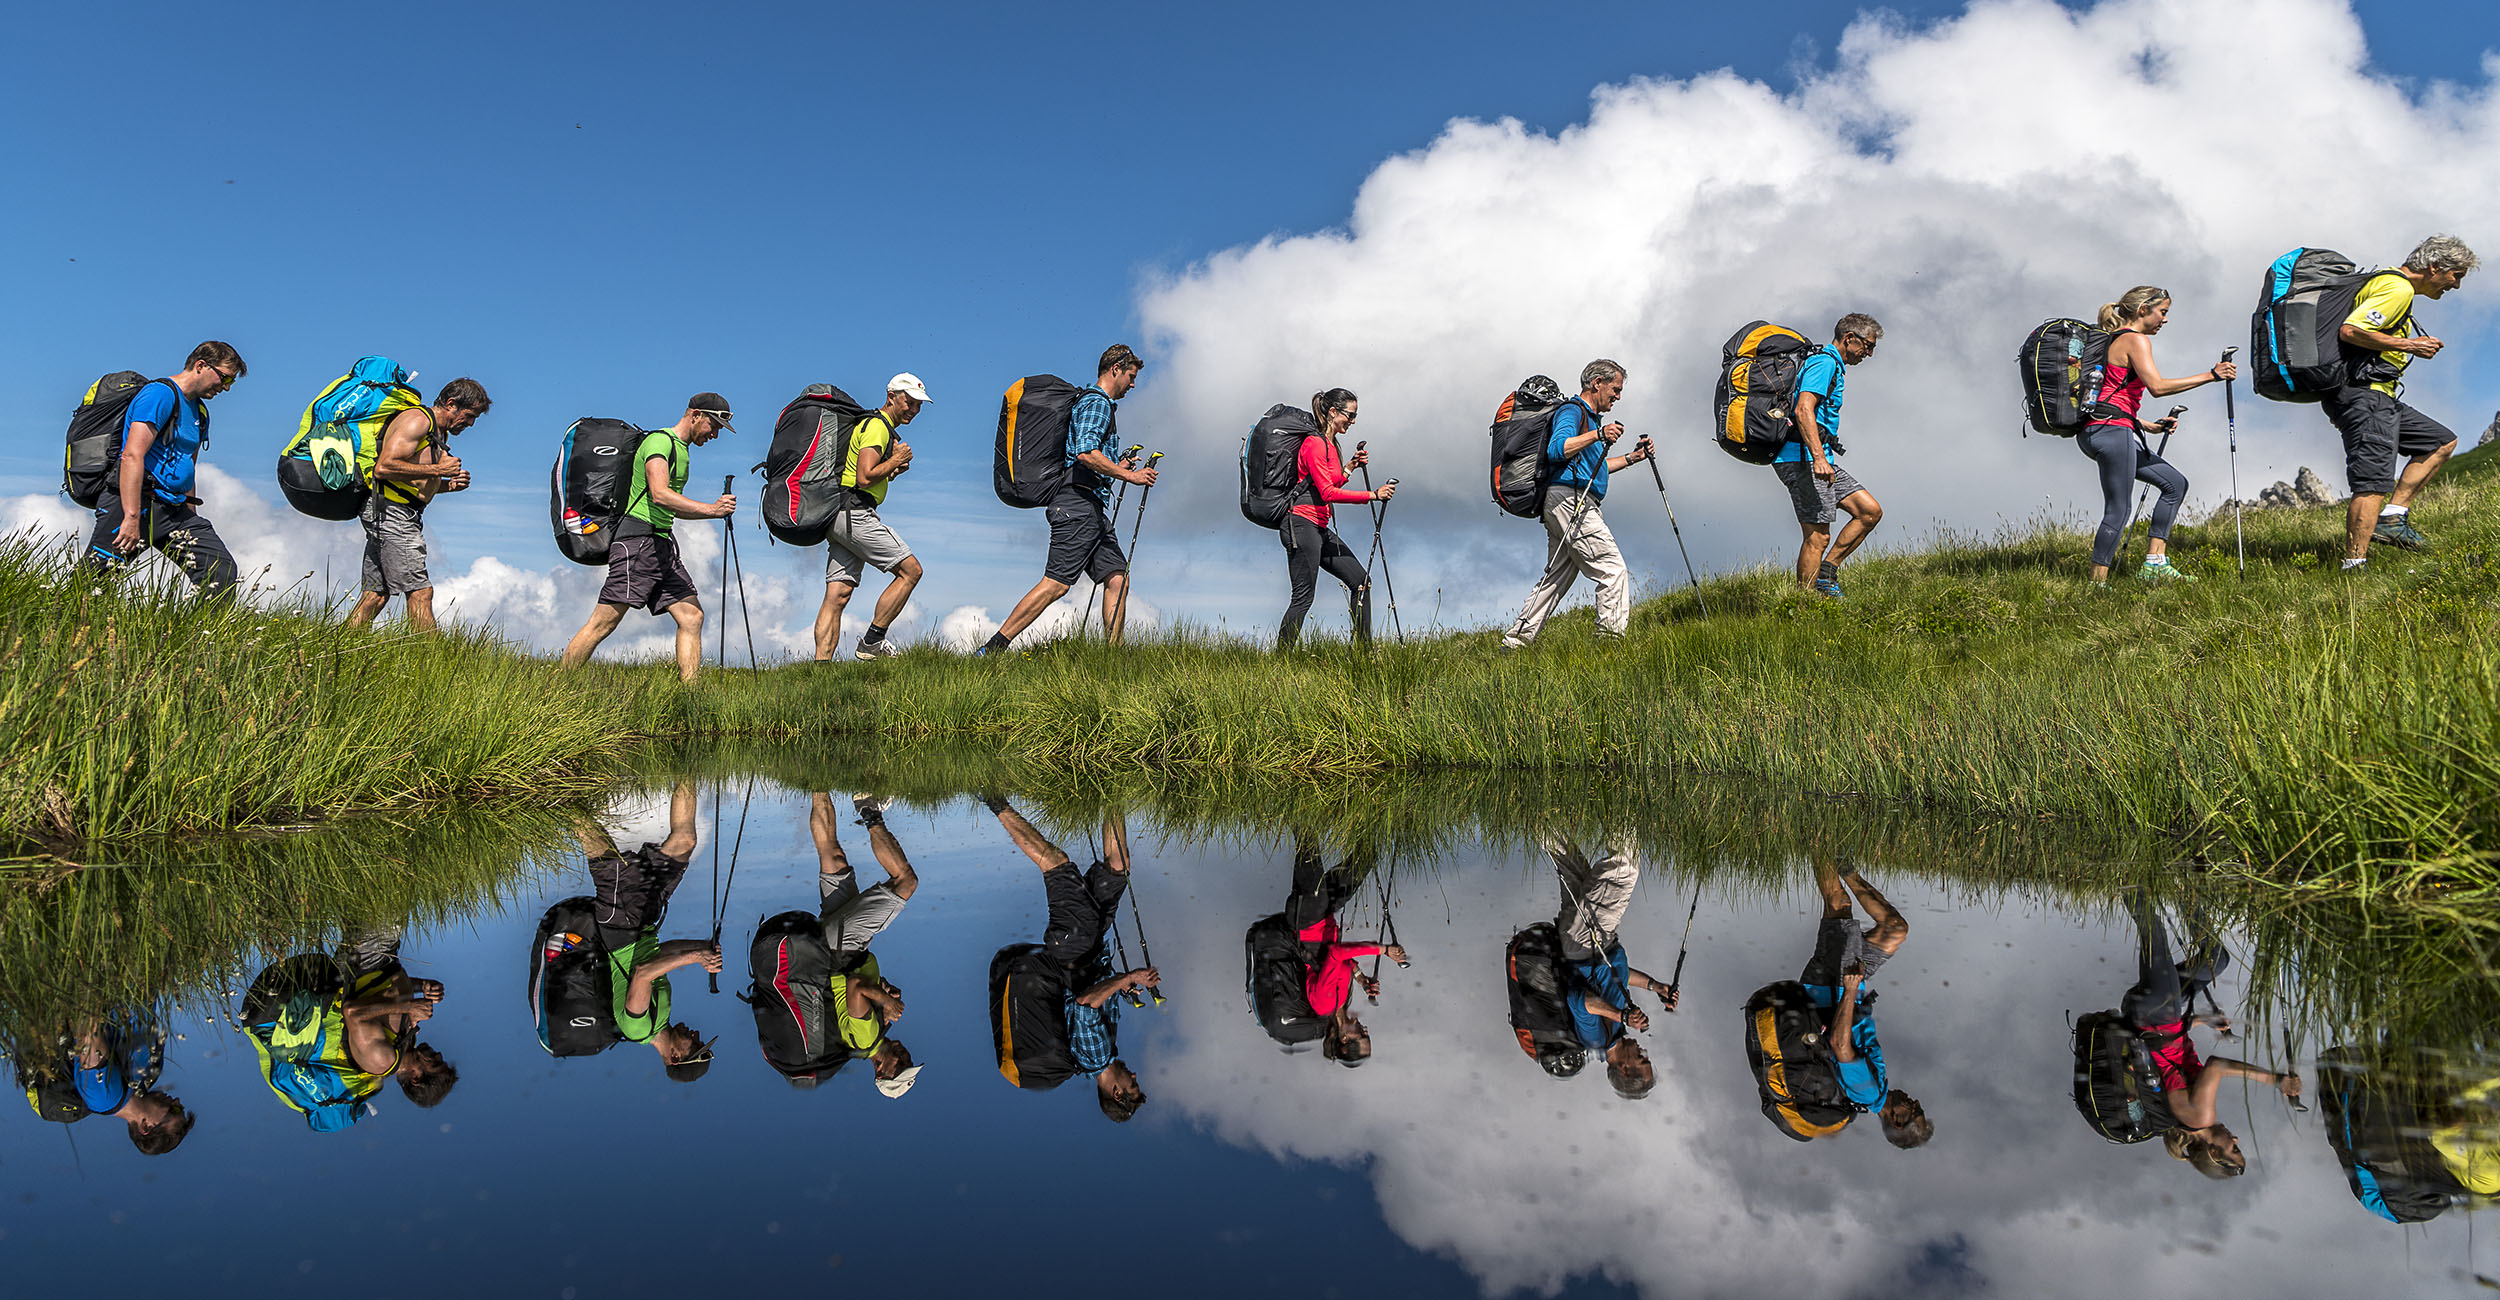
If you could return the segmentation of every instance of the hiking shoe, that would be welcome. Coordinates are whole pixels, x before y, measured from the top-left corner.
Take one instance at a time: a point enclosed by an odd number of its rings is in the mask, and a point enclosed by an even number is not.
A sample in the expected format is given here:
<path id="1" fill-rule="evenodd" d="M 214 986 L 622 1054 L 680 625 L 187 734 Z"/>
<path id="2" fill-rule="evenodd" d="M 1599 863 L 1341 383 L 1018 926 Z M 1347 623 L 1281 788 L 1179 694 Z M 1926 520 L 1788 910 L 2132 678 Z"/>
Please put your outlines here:
<path id="1" fill-rule="evenodd" d="M 2178 582 L 2193 583 L 2198 579 L 2174 565 L 2166 562 L 2157 564 L 2148 561 L 2141 565 L 2136 575 L 2139 580 L 2157 584 Z"/>
<path id="2" fill-rule="evenodd" d="M 879 638 L 873 641 L 864 639 L 857 644 L 853 653 L 858 659 L 868 660 L 899 655 L 902 651 L 887 638 Z"/>
<path id="3" fill-rule="evenodd" d="M 894 796 L 862 792 L 851 795 L 851 801 L 860 825 L 879 825 L 883 819 L 883 814 L 895 801 Z"/>
<path id="4" fill-rule="evenodd" d="M 2412 526 L 2408 514 L 2393 517 L 2383 516 L 2379 518 L 2372 534 L 2372 543 L 2392 545 L 2405 549 L 2418 551 L 2428 549 L 2430 542 L 2426 535 Z"/>
<path id="5" fill-rule="evenodd" d="M 1527 648 L 1532 643 L 1505 634 L 1497 645 L 1497 650 L 1503 652 L 1513 652 Z"/>
<path id="6" fill-rule="evenodd" d="M 1845 594 L 1835 578 L 1819 578 L 1812 586 L 1813 592 L 1831 599 L 1845 599 Z"/>
<path id="7" fill-rule="evenodd" d="M 994 648 L 985 644 L 972 651 L 972 657 L 994 657 Z"/>

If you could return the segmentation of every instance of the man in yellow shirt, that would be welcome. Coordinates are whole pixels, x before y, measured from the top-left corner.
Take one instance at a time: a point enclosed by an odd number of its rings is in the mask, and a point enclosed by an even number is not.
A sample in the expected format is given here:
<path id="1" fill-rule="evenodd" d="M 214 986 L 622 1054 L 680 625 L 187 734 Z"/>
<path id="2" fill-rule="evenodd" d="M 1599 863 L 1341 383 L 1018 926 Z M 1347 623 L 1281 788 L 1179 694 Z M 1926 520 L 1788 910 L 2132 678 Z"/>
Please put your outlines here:
<path id="1" fill-rule="evenodd" d="M 2373 540 L 2415 550 L 2427 548 L 2429 540 L 2409 522 L 2413 497 L 2454 451 L 2456 438 L 2445 426 L 2403 403 L 2398 396 L 2404 370 L 2414 358 L 2436 356 L 2443 341 L 2420 332 L 2411 314 L 2415 298 L 2440 299 L 2480 263 L 2476 254 L 2453 235 L 2433 235 L 2421 242 L 2400 267 L 2377 275 L 2364 283 L 2339 330 L 2348 382 L 2324 398 L 2325 412 L 2342 437 L 2347 454 L 2348 504 L 2346 571 L 2362 568 Z M 2399 477 L 2396 461 L 2401 454 L 2407 461 Z"/>
<path id="2" fill-rule="evenodd" d="M 862 418 L 853 429 L 839 482 L 846 499 L 827 530 L 826 592 L 814 625 L 815 660 L 830 662 L 840 636 L 842 614 L 868 565 L 893 575 L 853 653 L 865 661 L 901 653 L 885 638 L 924 571 L 917 558 L 877 514 L 895 477 L 909 469 L 914 451 L 897 434 L 930 399 L 921 379 L 905 372 L 890 379 L 884 405 Z"/>

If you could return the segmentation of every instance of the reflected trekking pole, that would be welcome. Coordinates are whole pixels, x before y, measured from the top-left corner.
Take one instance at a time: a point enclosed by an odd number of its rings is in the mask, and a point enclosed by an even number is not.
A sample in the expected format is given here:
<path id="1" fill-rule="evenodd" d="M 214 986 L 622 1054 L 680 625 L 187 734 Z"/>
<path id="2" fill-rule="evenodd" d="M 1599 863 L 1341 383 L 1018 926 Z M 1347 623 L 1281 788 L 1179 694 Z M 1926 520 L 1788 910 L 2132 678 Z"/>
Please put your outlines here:
<path id="1" fill-rule="evenodd" d="M 2236 419 L 2234 389 L 2235 380 L 2225 379 L 2226 416 L 2230 465 L 2231 489 L 2234 511 L 2235 540 L 2237 548 L 2237 576 L 2245 578 L 2245 547 L 2240 498 L 2236 474 Z M 2225 349 L 2221 359 L 2225 363 L 2231 362 L 2238 349 L 2234 346 Z"/>
<path id="2" fill-rule="evenodd" d="M 1135 889 L 1125 891 L 1132 906 L 1132 918 L 1140 938 L 1141 956 L 1147 968 L 1155 967 L 1142 918 L 1142 911 L 1137 902 Z M 1157 985 L 1148 989 L 1152 1002 L 1159 1009 L 1166 1000 Z"/>
<path id="3" fill-rule="evenodd" d="M 1688 915 L 1675 965 L 1672 972 L 1666 995 L 1667 1009 L 1673 1011 L 1680 989 L 1680 978 L 1689 950 L 1689 938 L 1702 894 L 1702 884 L 1697 881 L 1693 902 L 1688 911 Z"/>
<path id="4" fill-rule="evenodd" d="M 1670 524 L 1688 572 L 1688 579 L 1696 596 L 1697 605 L 1704 617 L 1708 617 L 1708 611 L 1698 583 L 1697 575 L 1692 565 L 1680 531 L 1680 527 L 1663 483 L 1663 475 L 1657 464 L 1655 446 L 1653 442 L 1645 458 L 1652 468 L 1653 477 L 1666 510 Z"/>
<path id="5" fill-rule="evenodd" d="M 1111 928 L 1120 967 L 1124 972 L 1135 969 L 1126 954 L 1124 934 L 1120 928 L 1115 911 L 1112 920 Z M 1132 1008 L 1142 1008 L 1145 1004 L 1143 999 L 1132 986 L 1112 996 L 1123 997 Z M 1144 940 L 1141 932 L 1141 945 Z"/>
<path id="6" fill-rule="evenodd" d="M 1086 602 L 1078 624 L 1078 631 L 1080 636 L 1090 620 L 1091 611 L 1100 583 L 1089 589 Z M 1109 526 L 1116 537 L 1116 523 L 1124 501 L 1127 481 L 1122 479 L 1110 516 Z M 1144 449 L 1141 444 L 1131 446 L 1119 456 L 1119 462 L 1126 463 Z"/>
<path id="7" fill-rule="evenodd" d="M 1380 944 L 1384 951 L 1375 953 L 1374 963 L 1366 989 L 1369 1005 L 1378 1006 L 1378 990 L 1381 961 L 1385 955 L 1385 948 L 1398 942 L 1393 920 L 1392 895 L 1385 882 L 1381 885 L 1382 921 Z M 1401 968 L 1410 962 L 1400 961 Z"/>
<path id="8" fill-rule="evenodd" d="M 2171 425 L 2163 434 L 2154 454 L 2157 459 L 2166 454 L 2167 443 L 2174 432 L 2176 419 L 2189 408 L 2183 405 L 2175 405 L 2166 416 Z M 2149 484 L 2140 490 L 2137 501 L 2128 521 L 2127 530 L 2131 531 L 2134 523 L 2142 514 L 2150 488 Z"/>
<path id="9" fill-rule="evenodd" d="M 1393 582 L 1386 558 L 1382 527 L 1388 502 L 1376 499 L 1368 503 L 1374 527 L 1371 551 L 1371 557 L 1377 562 L 1387 596 L 1394 638 L 1403 643 L 1402 627 L 1399 620 Z M 1361 468 L 1367 493 L 1374 490 L 1367 463 Z M 1357 448 L 1358 455 L 1365 451 L 1368 442 L 1358 439 Z M 1399 481 L 1393 477 L 1386 481 L 1393 488 Z"/>
<path id="10" fill-rule="evenodd" d="M 726 545 L 725 565 L 735 569 L 741 617 L 750 654 L 750 669 L 755 670 L 758 665 L 752 634 L 751 617 L 743 585 L 743 567 L 737 550 L 733 517 L 724 517 L 723 522 Z M 725 476 L 724 493 L 729 491 L 734 476 Z M 723 634 L 725 644 L 725 619 L 726 611 L 725 606 L 722 612 L 724 621 Z"/>
<path id="11" fill-rule="evenodd" d="M 743 839 L 743 830 L 752 801 L 753 780 L 750 776 L 742 798 L 741 816 L 731 854 L 727 886 L 722 886 L 718 865 L 718 828 L 720 791 L 716 786 L 714 858 L 715 890 L 712 942 L 715 952 L 719 949 L 729 894 L 734 888 L 734 880 Z M 710 993 L 718 994 L 718 971 L 707 972 Z"/>

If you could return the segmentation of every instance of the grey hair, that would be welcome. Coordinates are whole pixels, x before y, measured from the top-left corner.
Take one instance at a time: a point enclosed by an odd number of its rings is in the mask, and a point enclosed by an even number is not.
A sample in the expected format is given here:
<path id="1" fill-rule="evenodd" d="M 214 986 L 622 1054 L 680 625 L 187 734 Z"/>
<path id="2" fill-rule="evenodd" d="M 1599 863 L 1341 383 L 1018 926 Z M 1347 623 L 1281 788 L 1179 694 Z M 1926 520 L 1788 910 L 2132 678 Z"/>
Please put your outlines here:
<path id="1" fill-rule="evenodd" d="M 1609 380 L 1623 377 L 1626 372 L 1622 365 L 1612 360 L 1602 358 L 1588 363 L 1583 369 L 1580 376 L 1580 389 L 1585 392 Z"/>
<path id="2" fill-rule="evenodd" d="M 2462 240 L 2452 235 L 2434 234 L 2422 240 L 2406 258 L 2403 264 L 2406 269 L 2417 271 L 2453 271 L 2463 275 L 2479 267 L 2479 258 Z"/>
<path id="3" fill-rule="evenodd" d="M 1839 318 L 1834 327 L 1834 338 L 1855 337 L 1867 343 L 1879 342 L 1883 334 L 1883 327 L 1872 316 L 1862 313 L 1851 313 Z"/>

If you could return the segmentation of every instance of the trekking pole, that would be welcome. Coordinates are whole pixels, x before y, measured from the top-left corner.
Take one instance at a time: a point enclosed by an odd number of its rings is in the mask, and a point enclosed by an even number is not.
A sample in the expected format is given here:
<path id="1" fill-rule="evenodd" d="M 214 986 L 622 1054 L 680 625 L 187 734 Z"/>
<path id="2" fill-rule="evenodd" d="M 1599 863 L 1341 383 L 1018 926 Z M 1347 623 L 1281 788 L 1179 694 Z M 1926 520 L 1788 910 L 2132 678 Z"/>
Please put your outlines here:
<path id="1" fill-rule="evenodd" d="M 1666 995 L 1667 1009 L 1672 1011 L 1680 989 L 1680 978 L 1689 950 L 1689 937 L 1702 895 L 1702 885 L 1698 880 L 1693 902 L 1688 911 L 1687 921 Z"/>
<path id="2" fill-rule="evenodd" d="M 1371 551 L 1372 558 L 1376 559 L 1388 599 L 1394 638 L 1403 644 L 1402 626 L 1399 621 L 1393 581 L 1386 558 L 1382 527 L 1388 502 L 1376 499 L 1368 503 L 1374 526 Z M 1361 467 L 1367 493 L 1374 490 L 1367 462 Z M 1358 440 L 1357 452 L 1360 456 L 1367 447 L 1367 441 Z M 1386 481 L 1393 488 L 1398 481 L 1395 477 Z"/>
<path id="3" fill-rule="evenodd" d="M 724 539 L 724 550 L 720 560 L 721 570 L 719 605 L 721 622 L 718 643 L 718 657 L 720 668 L 726 669 L 726 616 L 730 561 L 727 543 Z M 734 481 L 734 475 L 725 475 L 723 493 L 729 492 Z M 725 540 L 728 536 L 729 522 L 725 516 L 722 520 Z"/>
<path id="4" fill-rule="evenodd" d="M 2175 430 L 2175 421 L 2187 408 L 2183 405 L 2172 407 L 2167 417 L 2173 426 L 2164 432 L 2160 442 L 2154 450 L 2154 455 L 2157 459 L 2166 454 L 2167 443 Z M 2127 531 L 2131 531 L 2134 523 L 2142 514 L 2151 487 L 2148 483 L 2141 489 L 2127 525 Z"/>
<path id="5" fill-rule="evenodd" d="M 1142 532 L 1142 523 L 1152 485 L 1141 486 L 1140 507 L 1133 521 L 1132 537 L 1127 552 L 1133 570 L 1135 554 L 1138 537 Z M 1150 470 L 1154 469 L 1164 453 L 1156 450 L 1150 455 L 1145 468 Z"/>
<path id="6" fill-rule="evenodd" d="M 1127 480 L 1122 480 L 1110 515 L 1109 526 L 1115 537 L 1117 520 L 1124 502 Z M 1078 630 L 1080 636 L 1090 620 L 1090 613 L 1099 588 L 1098 582 L 1089 590 L 1083 611 L 1080 615 Z M 1120 455 L 1119 459 L 1123 464 L 1132 459 L 1143 449 L 1142 444 L 1131 446 Z"/>
<path id="7" fill-rule="evenodd" d="M 735 570 L 741 617 L 750 654 L 750 671 L 759 667 L 752 635 L 751 617 L 743 583 L 743 568 L 736 545 L 734 521 L 726 516 L 723 521 L 727 550 L 726 563 Z M 730 489 L 732 479 L 725 476 L 724 493 Z M 724 622 L 723 635 L 725 641 L 725 620 L 726 610 L 724 606 L 723 613 Z"/>
<path id="8" fill-rule="evenodd" d="M 1645 458 L 1652 468 L 1653 476 L 1688 573 L 1688 579 L 1696 596 L 1697 605 L 1704 617 L 1708 617 L 1706 603 L 1699 586 L 1697 576 L 1680 532 L 1680 527 L 1663 483 L 1663 475 L 1657 464 L 1654 442 L 1650 451 Z"/>
<path id="9" fill-rule="evenodd" d="M 2226 416 L 2230 465 L 2231 489 L 2234 511 L 2235 540 L 2237 548 L 2237 577 L 2245 578 L 2245 545 L 2241 513 L 2242 509 L 2236 475 L 2236 419 L 2234 389 L 2234 380 L 2225 379 Z M 2223 363 L 2230 363 L 2238 350 L 2234 345 L 2225 349 L 2221 359 Z"/>
<path id="10" fill-rule="evenodd" d="M 1126 891 L 1132 910 L 1132 918 L 1140 938 L 1140 952 L 1146 967 L 1151 968 L 1155 967 L 1142 918 L 1142 911 L 1137 902 L 1136 891 L 1133 887 Z M 1153 1003 L 1159 1010 L 1165 1000 L 1158 986 L 1148 989 Z"/>

